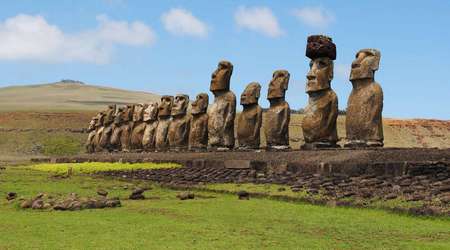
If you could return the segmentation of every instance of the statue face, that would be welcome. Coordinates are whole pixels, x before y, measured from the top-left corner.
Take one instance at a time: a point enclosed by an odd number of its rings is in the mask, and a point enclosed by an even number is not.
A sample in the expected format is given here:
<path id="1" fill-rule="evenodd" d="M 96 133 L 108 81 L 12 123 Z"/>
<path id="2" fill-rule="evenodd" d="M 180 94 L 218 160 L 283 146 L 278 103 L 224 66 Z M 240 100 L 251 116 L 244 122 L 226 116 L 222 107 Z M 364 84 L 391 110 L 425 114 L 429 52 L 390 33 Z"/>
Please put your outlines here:
<path id="1" fill-rule="evenodd" d="M 281 98 L 285 98 L 285 93 L 288 88 L 289 78 L 290 80 L 290 75 L 288 71 L 284 70 L 278 70 L 273 73 L 273 77 L 269 84 L 268 95 L 267 99 Z"/>
<path id="2" fill-rule="evenodd" d="M 96 127 L 100 127 L 103 126 L 105 114 L 102 112 L 101 112 L 97 114 L 96 124 L 95 125 Z"/>
<path id="3" fill-rule="evenodd" d="M 134 111 L 134 106 L 136 105 L 127 105 L 124 110 L 123 112 L 122 119 L 123 122 L 127 122 L 132 120 Z"/>
<path id="4" fill-rule="evenodd" d="M 106 111 L 105 112 L 105 123 L 108 124 L 112 123 L 114 121 L 114 117 L 116 110 L 116 106 L 114 103 L 113 105 L 109 105 Z"/>
<path id="5" fill-rule="evenodd" d="M 240 104 L 242 105 L 246 105 L 258 103 L 258 100 L 260 96 L 261 85 L 260 84 L 256 82 L 249 83 L 241 95 Z"/>
<path id="6" fill-rule="evenodd" d="M 143 104 L 138 104 L 134 106 L 133 118 L 132 118 L 134 122 L 138 121 L 142 121 L 143 120 L 143 116 L 144 106 Z"/>
<path id="7" fill-rule="evenodd" d="M 96 116 L 92 118 L 89 124 L 88 130 L 91 131 L 95 129 L 98 119 L 98 117 Z"/>
<path id="8" fill-rule="evenodd" d="M 158 109 L 158 117 L 170 116 L 173 103 L 173 96 L 162 96 L 160 102 Z"/>
<path id="9" fill-rule="evenodd" d="M 114 119 L 114 124 L 118 125 L 122 123 L 123 119 L 124 113 L 125 108 L 123 107 L 119 107 L 116 111 Z"/>
<path id="10" fill-rule="evenodd" d="M 157 119 L 158 109 L 158 103 L 154 102 L 150 103 L 149 103 L 144 110 L 143 119 L 145 121 L 152 121 Z"/>
<path id="11" fill-rule="evenodd" d="M 213 91 L 229 90 L 230 80 L 232 73 L 233 69 L 233 65 L 230 62 L 226 61 L 220 61 L 217 68 L 212 74 L 212 77 L 210 85 L 210 91 L 215 92 Z"/>
<path id="12" fill-rule="evenodd" d="M 352 63 L 350 77 L 350 81 L 354 80 L 363 79 L 374 79 L 374 73 L 379 67 L 380 58 L 381 56 L 379 51 L 374 49 L 363 49 L 358 52 L 355 59 Z"/>
<path id="13" fill-rule="evenodd" d="M 330 83 L 333 78 L 333 66 L 334 66 L 333 62 L 330 58 L 326 57 L 322 57 L 311 60 L 310 65 L 310 70 L 307 75 L 306 93 L 314 92 L 330 88 Z"/>
<path id="14" fill-rule="evenodd" d="M 180 94 L 175 96 L 173 106 L 171 111 L 171 115 L 173 116 L 178 115 L 182 115 L 186 114 L 188 105 L 189 103 L 189 96 L 187 95 Z"/>
<path id="15" fill-rule="evenodd" d="M 191 104 L 191 112 L 193 115 L 198 114 L 205 113 L 207 112 L 207 108 L 209 104 L 209 96 L 205 93 L 201 93 L 196 96 L 196 100 Z"/>

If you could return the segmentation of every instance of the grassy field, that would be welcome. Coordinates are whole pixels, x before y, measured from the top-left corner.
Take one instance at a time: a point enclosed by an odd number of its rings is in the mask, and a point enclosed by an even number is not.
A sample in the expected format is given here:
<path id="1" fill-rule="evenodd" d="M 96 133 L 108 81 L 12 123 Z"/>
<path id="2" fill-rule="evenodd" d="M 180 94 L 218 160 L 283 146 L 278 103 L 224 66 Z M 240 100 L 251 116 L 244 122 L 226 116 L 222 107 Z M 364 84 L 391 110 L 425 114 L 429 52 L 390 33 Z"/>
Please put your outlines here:
<path id="1" fill-rule="evenodd" d="M 195 192 L 197 199 L 185 201 L 176 200 L 177 191 L 166 189 L 153 185 L 153 189 L 146 192 L 147 200 L 141 201 L 126 200 L 133 186 L 149 185 L 147 183 L 129 182 L 78 175 L 63 179 L 53 178 L 52 174 L 23 167 L 8 167 L 0 172 L 0 195 L 4 196 L 7 191 L 16 191 L 19 195 L 27 198 L 43 192 L 58 196 L 64 196 L 72 192 L 85 196 L 94 196 L 98 187 L 108 190 L 112 196 L 119 196 L 122 200 L 122 207 L 113 209 L 73 211 L 45 211 L 23 210 L 18 206 L 18 201 L 8 203 L 3 198 L 0 202 L 0 249 L 136 249 L 250 249 L 310 248 L 321 249 L 365 249 L 369 248 L 398 249 L 450 249 L 450 219 L 438 218 L 412 217 L 373 209 L 335 208 L 296 203 L 254 198 L 248 201 L 240 201 L 233 195 L 221 194 L 213 192 Z"/>

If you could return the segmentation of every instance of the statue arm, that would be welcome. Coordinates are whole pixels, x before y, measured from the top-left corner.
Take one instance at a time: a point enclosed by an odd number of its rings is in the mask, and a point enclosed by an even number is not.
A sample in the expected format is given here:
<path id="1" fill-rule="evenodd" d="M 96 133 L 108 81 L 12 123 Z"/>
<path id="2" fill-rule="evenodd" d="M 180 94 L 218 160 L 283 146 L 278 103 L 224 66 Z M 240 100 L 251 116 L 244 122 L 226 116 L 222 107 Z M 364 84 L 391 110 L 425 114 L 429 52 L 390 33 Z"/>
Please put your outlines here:
<path id="1" fill-rule="evenodd" d="M 226 115 L 225 120 L 225 127 L 229 127 L 234 126 L 235 117 L 236 113 L 236 100 L 234 97 L 232 101 L 227 104 L 225 115 Z"/>
<path id="2" fill-rule="evenodd" d="M 280 128 L 279 134 L 286 133 L 288 133 L 290 120 L 290 110 L 289 106 L 283 110 L 282 115 L 283 117 L 282 122 Z M 286 128 L 286 131 L 282 131 L 285 130 Z"/>
<path id="3" fill-rule="evenodd" d="M 254 131 L 253 138 L 257 138 L 255 137 L 259 136 L 260 129 L 262 125 L 262 111 L 260 107 L 258 107 L 256 115 L 256 122 Z"/>

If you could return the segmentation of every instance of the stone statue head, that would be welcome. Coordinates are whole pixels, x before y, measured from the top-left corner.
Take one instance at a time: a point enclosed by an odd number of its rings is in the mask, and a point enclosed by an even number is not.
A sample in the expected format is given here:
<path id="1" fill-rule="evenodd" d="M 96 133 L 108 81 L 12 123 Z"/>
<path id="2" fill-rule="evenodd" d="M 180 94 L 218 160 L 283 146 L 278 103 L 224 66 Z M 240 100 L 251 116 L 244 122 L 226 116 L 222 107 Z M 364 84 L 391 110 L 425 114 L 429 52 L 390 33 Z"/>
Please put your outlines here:
<path id="1" fill-rule="evenodd" d="M 133 117 L 134 109 L 135 105 L 131 104 L 127 104 L 123 112 L 122 121 L 125 122 L 132 121 Z"/>
<path id="2" fill-rule="evenodd" d="M 285 97 L 285 93 L 288 88 L 288 87 L 290 76 L 289 72 L 286 70 L 277 70 L 273 73 L 273 77 L 269 84 L 268 94 L 267 99 L 271 100 L 269 99 L 283 98 Z"/>
<path id="3" fill-rule="evenodd" d="M 210 85 L 210 90 L 211 92 L 229 90 L 230 86 L 230 80 L 233 70 L 233 66 L 230 62 L 226 61 L 220 61 L 216 70 L 212 73 L 212 77 Z"/>
<path id="4" fill-rule="evenodd" d="M 332 60 L 327 57 L 321 57 L 310 60 L 310 69 L 307 75 L 306 93 L 316 92 L 322 90 L 328 89 L 331 87 L 330 84 L 333 78 L 334 73 L 333 72 L 334 65 Z"/>
<path id="5" fill-rule="evenodd" d="M 372 49 L 363 49 L 358 51 L 355 59 L 352 63 L 350 77 L 350 81 L 354 80 L 363 79 L 374 79 L 374 72 L 379 69 L 379 64 L 381 56 L 380 50 Z"/>
<path id="6" fill-rule="evenodd" d="M 173 106 L 172 105 L 171 115 L 174 116 L 180 115 L 184 115 L 187 113 L 187 109 L 189 104 L 189 96 L 187 95 L 181 94 L 177 94 L 174 99 Z"/>
<path id="7" fill-rule="evenodd" d="M 159 106 L 158 107 L 158 117 L 161 117 L 170 116 L 173 104 L 173 100 L 174 100 L 173 96 L 165 95 L 161 97 Z"/>
<path id="8" fill-rule="evenodd" d="M 158 103 L 156 102 L 151 102 L 145 107 L 143 117 L 143 121 L 153 121 L 157 119 L 158 111 Z"/>
<path id="9" fill-rule="evenodd" d="M 191 114 L 195 115 L 198 114 L 206 113 L 209 103 L 209 96 L 205 93 L 201 93 L 196 96 L 196 100 L 191 104 Z"/>
<path id="10" fill-rule="evenodd" d="M 111 124 L 114 120 L 114 116 L 116 112 L 116 105 L 114 104 L 110 104 L 112 105 L 108 105 L 108 107 L 106 111 L 105 112 L 105 123 L 107 124 Z"/>
<path id="11" fill-rule="evenodd" d="M 97 116 L 93 116 L 91 120 L 88 127 L 88 131 L 92 131 L 95 130 L 98 118 Z"/>
<path id="12" fill-rule="evenodd" d="M 241 95 L 240 104 L 243 105 L 257 104 L 260 96 L 261 85 L 260 84 L 256 82 L 251 82 L 253 83 L 248 84 L 245 89 Z"/>
<path id="13" fill-rule="evenodd" d="M 306 93 L 311 93 L 331 88 L 330 84 L 333 78 L 333 70 L 334 66 L 333 62 L 336 58 L 336 46 L 330 37 L 322 35 L 313 35 L 308 37 L 307 42 L 306 52 L 306 56 L 311 59 L 310 64 L 310 69 L 307 75 Z"/>
<path id="14" fill-rule="evenodd" d="M 96 123 L 95 125 L 96 127 L 100 127 L 103 126 L 104 122 L 105 115 L 104 112 L 99 112 L 97 115 Z"/>
<path id="15" fill-rule="evenodd" d="M 144 104 L 137 104 L 134 106 L 134 110 L 133 114 L 132 119 L 134 122 L 142 121 L 143 119 L 144 107 L 145 109 Z"/>
<path id="16" fill-rule="evenodd" d="M 116 109 L 116 112 L 114 118 L 114 124 L 118 125 L 122 123 L 125 109 L 125 107 L 120 107 Z"/>

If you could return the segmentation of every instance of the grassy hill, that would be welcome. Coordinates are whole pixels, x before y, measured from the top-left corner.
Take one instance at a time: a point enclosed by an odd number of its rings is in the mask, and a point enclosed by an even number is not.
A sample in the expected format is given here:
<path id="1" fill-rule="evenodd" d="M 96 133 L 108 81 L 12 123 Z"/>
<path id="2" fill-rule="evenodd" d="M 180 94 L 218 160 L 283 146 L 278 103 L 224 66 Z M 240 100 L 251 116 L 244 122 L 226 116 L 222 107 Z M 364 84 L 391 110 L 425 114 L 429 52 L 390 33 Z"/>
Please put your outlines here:
<path id="1" fill-rule="evenodd" d="M 107 104 L 114 103 L 120 104 L 159 101 L 159 96 L 155 94 L 143 92 L 125 90 L 113 88 L 85 84 L 77 81 L 64 80 L 60 82 L 46 84 L 32 85 L 15 86 L 0 88 L 0 111 L 4 111 L 43 110 L 47 111 L 74 110 L 91 110 L 95 111 L 104 109 Z"/>

